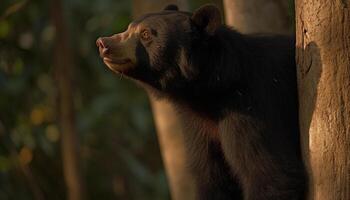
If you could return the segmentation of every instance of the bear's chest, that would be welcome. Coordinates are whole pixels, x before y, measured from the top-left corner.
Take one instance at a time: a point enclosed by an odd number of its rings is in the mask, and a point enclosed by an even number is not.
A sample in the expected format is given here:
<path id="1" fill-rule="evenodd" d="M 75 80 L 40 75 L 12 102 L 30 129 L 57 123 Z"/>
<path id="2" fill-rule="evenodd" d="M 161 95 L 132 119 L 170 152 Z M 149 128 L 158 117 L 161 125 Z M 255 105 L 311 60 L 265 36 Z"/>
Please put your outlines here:
<path id="1" fill-rule="evenodd" d="M 193 137 L 197 138 L 201 138 L 202 140 L 206 140 L 219 141 L 219 129 L 218 122 L 212 119 L 206 118 L 194 112 L 192 112 L 187 110 L 181 114 L 181 117 L 183 122 L 185 134 L 189 134 Z"/>

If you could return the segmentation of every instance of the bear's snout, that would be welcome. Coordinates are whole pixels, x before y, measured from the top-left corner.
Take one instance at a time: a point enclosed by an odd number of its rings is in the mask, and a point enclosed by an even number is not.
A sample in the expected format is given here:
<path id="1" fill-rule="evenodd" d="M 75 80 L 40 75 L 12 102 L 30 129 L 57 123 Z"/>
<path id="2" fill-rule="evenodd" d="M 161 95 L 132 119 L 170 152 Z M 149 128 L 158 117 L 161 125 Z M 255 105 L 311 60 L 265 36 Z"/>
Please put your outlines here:
<path id="1" fill-rule="evenodd" d="M 99 49 L 100 56 L 102 57 L 106 56 L 109 52 L 109 50 L 110 46 L 107 38 L 105 37 L 101 37 L 97 39 L 96 44 Z"/>
<path id="2" fill-rule="evenodd" d="M 134 38 L 130 39 L 131 38 L 123 39 L 126 34 L 115 34 L 109 37 L 101 37 L 96 40 L 96 44 L 98 48 L 100 56 L 108 67 L 114 71 L 120 71 L 133 67 L 136 62 L 136 54 L 135 56 L 136 48 L 136 42 Z"/>

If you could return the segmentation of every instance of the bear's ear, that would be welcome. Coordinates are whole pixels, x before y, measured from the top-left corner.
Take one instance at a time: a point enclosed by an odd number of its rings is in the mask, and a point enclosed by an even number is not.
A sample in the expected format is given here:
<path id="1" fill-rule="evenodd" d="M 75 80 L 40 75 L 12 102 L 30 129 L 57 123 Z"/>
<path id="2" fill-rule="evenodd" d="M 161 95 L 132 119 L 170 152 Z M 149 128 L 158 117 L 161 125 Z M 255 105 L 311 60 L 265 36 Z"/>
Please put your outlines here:
<path id="1" fill-rule="evenodd" d="M 173 4 L 170 4 L 166 6 L 163 10 L 174 11 L 178 11 L 179 10 L 177 6 Z"/>
<path id="2" fill-rule="evenodd" d="M 214 34 L 217 28 L 221 26 L 222 22 L 221 15 L 221 13 L 218 7 L 214 5 L 210 4 L 201 7 L 194 12 L 192 16 L 192 20 L 196 26 L 197 26 L 201 29 L 204 30 L 210 35 Z"/>

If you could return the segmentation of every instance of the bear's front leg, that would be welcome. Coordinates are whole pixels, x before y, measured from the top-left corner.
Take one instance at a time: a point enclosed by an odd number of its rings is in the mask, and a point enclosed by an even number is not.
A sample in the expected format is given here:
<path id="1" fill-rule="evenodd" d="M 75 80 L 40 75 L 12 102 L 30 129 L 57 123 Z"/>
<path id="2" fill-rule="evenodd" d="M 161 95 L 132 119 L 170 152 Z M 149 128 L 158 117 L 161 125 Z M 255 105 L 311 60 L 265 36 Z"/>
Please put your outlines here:
<path id="1" fill-rule="evenodd" d="M 219 141 L 213 140 L 205 136 L 209 133 L 204 133 L 201 131 L 188 131 L 185 137 L 187 152 L 188 163 L 195 181 L 197 191 L 196 194 L 196 199 L 201 200 L 243 200 L 242 193 L 236 177 L 232 175 L 230 168 L 224 157 Z M 199 129 L 193 128 L 190 130 L 197 130 Z"/>
<path id="2" fill-rule="evenodd" d="M 230 166 L 232 171 L 238 178 L 243 190 L 243 196 L 245 200 L 299 200 L 304 199 L 305 181 L 303 167 L 301 160 L 290 145 L 277 145 L 271 148 L 266 144 L 271 144 L 268 137 L 274 134 L 262 132 L 263 127 L 260 123 L 248 116 L 240 114 L 231 114 L 219 124 L 220 137 L 222 148 L 226 159 Z M 282 141 L 283 139 L 277 137 L 277 141 Z M 271 151 L 272 148 L 276 151 Z"/>
<path id="3" fill-rule="evenodd" d="M 190 168 L 194 177 L 197 191 L 196 199 L 201 200 L 242 200 L 242 192 L 237 181 L 236 177 L 232 176 L 231 171 L 228 165 L 225 161 L 224 156 L 222 152 L 218 142 L 210 141 L 205 141 L 205 138 L 201 138 L 204 140 L 198 139 L 189 147 L 189 156 L 188 156 Z"/>

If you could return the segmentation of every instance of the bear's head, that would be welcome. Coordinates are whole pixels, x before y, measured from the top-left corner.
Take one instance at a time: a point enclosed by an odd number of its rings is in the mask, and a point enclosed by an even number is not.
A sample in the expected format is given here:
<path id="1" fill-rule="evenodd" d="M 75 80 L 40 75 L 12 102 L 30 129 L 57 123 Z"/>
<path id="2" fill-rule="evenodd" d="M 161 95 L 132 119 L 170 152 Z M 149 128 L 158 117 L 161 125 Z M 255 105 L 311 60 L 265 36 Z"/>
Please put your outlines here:
<path id="1" fill-rule="evenodd" d="M 201 44 L 205 43 L 215 32 L 222 24 L 221 14 L 218 8 L 212 5 L 204 5 L 193 13 L 179 11 L 176 5 L 169 5 L 162 12 L 147 14 L 134 21 L 130 24 L 125 32 L 120 33 L 107 37 L 101 37 L 96 41 L 100 54 L 104 62 L 111 70 L 125 75 L 131 78 L 150 85 L 160 90 L 165 90 L 171 88 L 177 88 L 184 84 L 192 81 L 198 79 L 201 70 L 195 63 L 198 56 L 203 55 L 195 53 L 201 51 Z"/>

